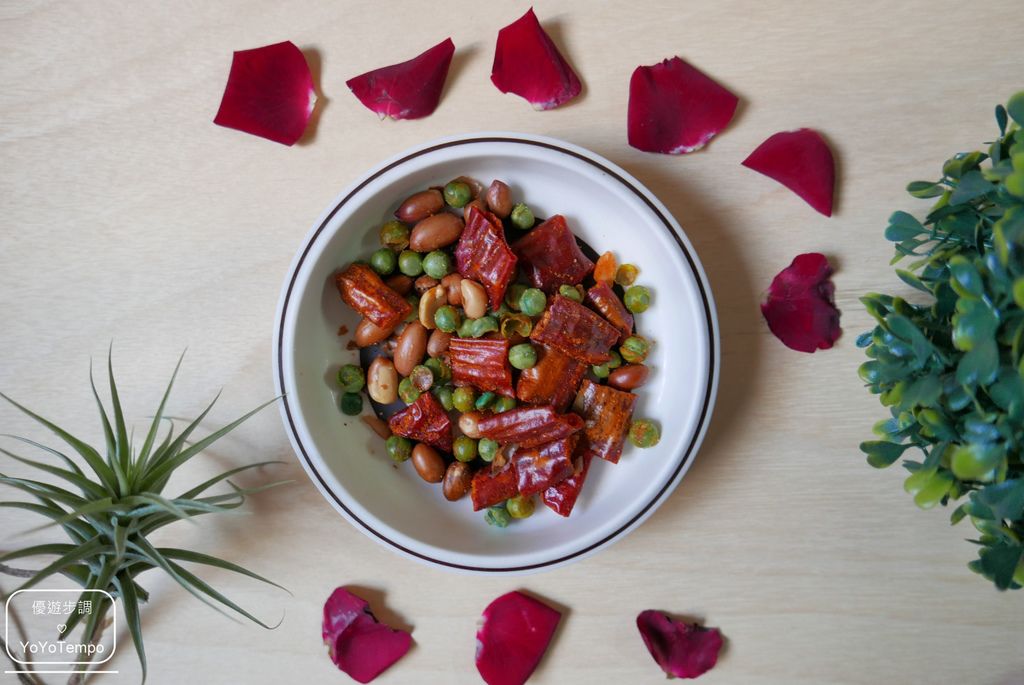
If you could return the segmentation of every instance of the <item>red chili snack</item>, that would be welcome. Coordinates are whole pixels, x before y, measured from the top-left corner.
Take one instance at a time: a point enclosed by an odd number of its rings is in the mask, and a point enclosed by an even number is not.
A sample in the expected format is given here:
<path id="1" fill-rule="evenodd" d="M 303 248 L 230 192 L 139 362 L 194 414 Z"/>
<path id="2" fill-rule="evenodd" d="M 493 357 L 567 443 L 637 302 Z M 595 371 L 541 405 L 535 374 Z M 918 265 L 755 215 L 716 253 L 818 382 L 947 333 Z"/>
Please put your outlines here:
<path id="1" fill-rule="evenodd" d="M 593 460 L 593 454 L 585 452 L 578 459 L 577 470 L 569 477 L 547 488 L 543 493 L 542 498 L 545 505 L 561 516 L 568 517 L 572 511 L 581 491 Z"/>
<path id="2" fill-rule="evenodd" d="M 373 270 L 365 264 L 354 263 L 336 276 L 336 283 L 343 301 L 377 326 L 383 329 L 392 329 L 412 312 L 411 305 L 394 290 L 387 286 Z"/>
<path id="3" fill-rule="evenodd" d="M 594 269 L 594 263 L 582 253 L 574 236 L 567 226 L 565 219 L 562 215 L 554 215 L 513 244 L 511 249 L 520 260 L 521 269 L 534 286 L 548 293 L 555 292 L 560 285 L 580 283 Z"/>
<path id="4" fill-rule="evenodd" d="M 552 406 L 532 406 L 515 408 L 501 413 L 486 416 L 478 422 L 478 429 L 482 437 L 488 438 L 503 444 L 514 444 L 521 448 L 535 447 L 556 440 L 565 438 L 582 429 L 584 424 L 580 417 L 572 413 L 558 414 Z"/>
<path id="5" fill-rule="evenodd" d="M 596 384 L 585 378 L 581 387 L 576 406 L 583 418 L 585 426 L 580 445 L 582 451 L 615 463 L 619 461 L 637 397 L 635 394 L 614 389 L 608 386 Z"/>
<path id="6" fill-rule="evenodd" d="M 392 415 L 389 421 L 389 427 L 394 434 L 430 445 L 448 453 L 452 452 L 453 442 L 451 422 L 447 413 L 432 392 L 423 392 L 414 403 Z"/>
<path id="7" fill-rule="evenodd" d="M 587 299 L 600 314 L 620 332 L 620 338 L 616 341 L 620 343 L 632 334 L 634 321 L 632 314 L 627 310 L 622 301 L 606 281 L 599 281 L 587 291 Z"/>
<path id="8" fill-rule="evenodd" d="M 489 303 L 492 310 L 498 310 L 502 304 L 505 292 L 515 273 L 517 258 L 505 240 L 504 233 L 500 219 L 492 213 L 482 211 L 475 206 L 470 209 L 468 219 L 455 250 L 456 267 L 460 275 L 478 282 L 483 285 L 488 294 Z"/>
<path id="9" fill-rule="evenodd" d="M 509 340 L 501 338 L 497 339 L 451 338 L 448 348 L 448 356 L 452 371 L 452 377 L 456 386 L 470 385 L 482 391 L 493 391 L 511 397 L 515 396 L 512 385 L 511 367 L 508 362 Z"/>
<path id="10" fill-rule="evenodd" d="M 574 397 L 580 382 L 587 368 L 586 364 L 545 345 L 537 345 L 538 360 L 535 366 L 521 371 L 516 389 L 516 395 L 520 401 L 532 404 L 552 405 L 557 411 L 564 412 Z"/>
<path id="11" fill-rule="evenodd" d="M 509 463 L 505 468 L 493 473 L 491 468 L 482 468 L 474 475 L 471 485 L 471 497 L 474 511 L 479 511 L 498 504 L 518 495 L 516 469 Z"/>
<path id="12" fill-rule="evenodd" d="M 551 304 L 533 329 L 530 338 L 536 342 L 543 343 L 589 365 L 602 364 L 610 359 L 610 348 L 620 339 L 620 331 L 599 315 L 581 304 L 557 294 Z"/>
<path id="13" fill-rule="evenodd" d="M 573 434 L 566 438 L 553 441 L 537 447 L 517 449 L 510 458 L 516 471 L 520 495 L 528 496 L 541 492 L 573 475 L 574 467 L 572 456 L 578 440 L 578 434 Z"/>

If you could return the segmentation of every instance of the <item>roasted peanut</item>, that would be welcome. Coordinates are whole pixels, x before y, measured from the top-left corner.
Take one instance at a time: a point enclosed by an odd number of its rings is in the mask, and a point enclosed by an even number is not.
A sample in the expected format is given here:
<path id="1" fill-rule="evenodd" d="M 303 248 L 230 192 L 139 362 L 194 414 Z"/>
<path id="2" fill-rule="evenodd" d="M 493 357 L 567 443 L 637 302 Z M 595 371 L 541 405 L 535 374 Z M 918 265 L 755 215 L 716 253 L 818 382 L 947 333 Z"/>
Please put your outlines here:
<path id="1" fill-rule="evenodd" d="M 455 306 L 462 306 L 461 286 L 462 276 L 456 271 L 445 276 L 441 280 L 441 284 L 445 287 L 447 300 L 448 304 Z"/>
<path id="2" fill-rule="evenodd" d="M 467 463 L 455 461 L 448 466 L 444 475 L 442 489 L 445 498 L 450 501 L 456 501 L 462 498 L 470 489 L 473 476 L 473 468 Z"/>
<path id="3" fill-rule="evenodd" d="M 472 206 L 484 212 L 487 208 L 484 200 L 477 198 L 466 204 L 463 208 L 463 220 L 468 223 Z"/>
<path id="4" fill-rule="evenodd" d="M 423 443 L 419 443 L 413 448 L 411 457 L 414 468 L 420 477 L 427 482 L 432 483 L 439 483 L 445 478 L 445 462 L 438 452 L 432 447 Z"/>
<path id="5" fill-rule="evenodd" d="M 409 277 L 403 274 L 395 274 L 388 278 L 384 283 L 403 296 L 408 295 L 413 290 L 413 280 Z"/>
<path id="6" fill-rule="evenodd" d="M 463 220 L 455 215 L 447 212 L 430 216 L 416 223 L 410 235 L 410 248 L 414 251 L 423 253 L 445 247 L 457 241 L 463 230 L 464 226 Z"/>
<path id="7" fill-rule="evenodd" d="M 361 420 L 368 426 L 381 438 L 386 440 L 392 434 L 388 423 L 375 415 L 361 415 Z"/>
<path id="8" fill-rule="evenodd" d="M 399 374 L 403 376 L 409 376 L 415 366 L 419 364 L 426 352 L 428 332 L 426 328 L 417 320 L 406 325 L 398 339 L 393 358 L 394 365 Z"/>
<path id="9" fill-rule="evenodd" d="M 452 182 L 461 182 L 467 184 L 471 191 L 473 198 L 478 198 L 483 192 L 483 187 L 481 183 L 475 179 L 467 176 L 460 176 L 452 180 Z"/>
<path id="10" fill-rule="evenodd" d="M 447 352 L 451 338 L 451 334 L 444 332 L 439 329 L 435 329 L 430 335 L 426 348 L 429 357 L 437 357 Z"/>
<path id="11" fill-rule="evenodd" d="M 445 205 L 442 193 L 436 189 L 429 189 L 411 195 L 403 202 L 395 213 L 396 218 L 407 223 L 416 223 L 442 210 Z"/>
<path id="12" fill-rule="evenodd" d="M 462 279 L 460 286 L 462 305 L 467 317 L 473 319 L 477 319 L 484 316 L 487 311 L 487 296 L 483 286 L 473 280 L 467 279 Z"/>
<path id="13" fill-rule="evenodd" d="M 609 375 L 607 381 L 609 385 L 622 390 L 633 390 L 643 385 L 647 380 L 649 372 L 648 367 L 642 364 L 632 364 L 623 366 L 612 371 Z"/>
<path id="14" fill-rule="evenodd" d="M 436 311 L 447 303 L 445 288 L 439 285 L 427 291 L 420 297 L 418 314 L 420 323 L 426 328 L 433 331 L 436 327 L 434 318 Z"/>
<path id="15" fill-rule="evenodd" d="M 392 361 L 385 357 L 377 357 L 370 364 L 367 375 L 367 389 L 371 399 L 382 404 L 389 404 L 397 401 L 398 381 L 398 374 Z"/>
<path id="16" fill-rule="evenodd" d="M 358 347 L 365 347 L 379 343 L 392 334 L 394 327 L 387 329 L 379 327 L 368 319 L 364 318 L 359 323 L 354 331 L 353 338 Z"/>
<path id="17" fill-rule="evenodd" d="M 478 425 L 479 420 L 482 418 L 482 413 L 473 411 L 462 414 L 459 418 L 458 423 L 459 428 L 465 436 L 478 440 L 481 436 Z"/>
<path id="18" fill-rule="evenodd" d="M 510 188 L 503 182 L 499 180 L 494 180 L 489 187 L 486 194 L 487 205 L 491 212 L 504 219 L 510 215 L 513 205 Z"/>
<path id="19" fill-rule="evenodd" d="M 417 278 L 414 283 L 414 287 L 417 293 L 421 295 L 428 290 L 437 286 L 439 282 L 438 280 L 426 275 L 424 275 Z"/>

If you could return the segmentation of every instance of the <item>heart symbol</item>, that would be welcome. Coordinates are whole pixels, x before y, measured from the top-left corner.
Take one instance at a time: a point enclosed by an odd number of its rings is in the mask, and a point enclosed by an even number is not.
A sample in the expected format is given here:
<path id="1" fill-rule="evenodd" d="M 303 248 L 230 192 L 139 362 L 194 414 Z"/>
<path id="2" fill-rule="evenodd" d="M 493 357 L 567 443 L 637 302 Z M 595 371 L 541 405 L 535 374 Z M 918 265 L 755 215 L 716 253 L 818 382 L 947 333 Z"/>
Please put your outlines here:
<path id="1" fill-rule="evenodd" d="M 59 634 L 64 634 L 67 629 L 67 628 L 66 624 L 59 624 L 57 627 Z"/>

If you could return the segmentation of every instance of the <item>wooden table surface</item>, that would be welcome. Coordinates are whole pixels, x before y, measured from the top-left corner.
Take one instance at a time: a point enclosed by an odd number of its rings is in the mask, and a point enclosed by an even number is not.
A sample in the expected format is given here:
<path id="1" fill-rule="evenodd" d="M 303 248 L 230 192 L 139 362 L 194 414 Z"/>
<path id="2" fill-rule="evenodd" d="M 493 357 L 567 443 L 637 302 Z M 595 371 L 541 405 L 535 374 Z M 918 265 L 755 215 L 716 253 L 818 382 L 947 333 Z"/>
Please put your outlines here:
<path id="1" fill-rule="evenodd" d="M 1023 86 L 1019 2 L 537 2 L 537 13 L 586 83 L 582 97 L 558 111 L 538 112 L 488 83 L 496 31 L 526 10 L 528 3 L 184 2 L 22 2 L 0 1 L 0 312 L 0 389 L 93 440 L 101 439 L 87 385 L 88 359 L 102 358 L 111 340 L 129 415 L 141 424 L 150 415 L 180 350 L 189 347 L 171 413 L 194 416 L 220 387 L 226 388 L 209 425 L 225 422 L 272 395 L 270 332 L 281 282 L 304 233 L 341 188 L 378 160 L 432 137 L 490 128 L 558 136 L 607 156 L 646 183 L 678 217 L 703 260 L 717 300 L 723 340 L 722 384 L 709 437 L 682 485 L 646 524 L 598 556 L 556 571 L 520 578 L 458 576 L 401 559 L 356 531 L 321 498 L 294 459 L 276 410 L 265 411 L 188 468 L 188 480 L 258 459 L 286 459 L 276 473 L 297 482 L 253 499 L 248 515 L 173 527 L 161 540 L 220 554 L 284 583 L 294 596 L 217 571 L 205 576 L 241 604 L 282 625 L 274 631 L 231 623 L 154 573 L 141 577 L 153 596 L 143 615 L 152 683 L 345 683 L 318 643 L 321 602 L 339 584 L 361 587 L 385 618 L 413 627 L 416 646 L 380 683 L 474 683 L 474 632 L 481 609 L 498 594 L 523 587 L 566 609 L 563 627 L 532 683 L 659 683 L 662 679 L 633 626 L 637 611 L 658 607 L 721 627 L 728 645 L 705 684 L 964 683 L 1007 685 L 1024 682 L 1024 594 L 1000 594 L 964 566 L 974 555 L 968 524 L 950 528 L 947 511 L 919 512 L 901 488 L 902 472 L 871 470 L 856 447 L 884 411 L 858 380 L 855 337 L 870 324 L 857 298 L 869 290 L 903 291 L 887 263 L 892 247 L 881 237 L 889 212 L 926 208 L 903 193 L 907 181 L 934 176 L 945 157 L 993 138 L 992 108 Z M 735 91 L 743 102 L 734 123 L 703 152 L 679 158 L 642 153 L 626 146 L 626 88 L 633 68 L 679 54 Z M 212 125 L 233 51 L 290 39 L 310 54 L 324 98 L 315 131 L 293 149 Z M 807 250 L 831 257 L 844 333 L 834 349 L 810 355 L 790 351 L 769 334 L 757 308 L 760 296 L 776 272 Z M 450 34 L 458 49 L 441 105 L 433 117 L 413 122 L 379 121 L 348 93 L 343 81 L 368 69 L 408 58 Z M 824 131 L 840 164 L 837 214 L 826 220 L 776 183 L 741 167 L 739 162 L 769 134 L 804 125 Z M 4 512 L 0 548 L 9 549 L 54 533 L 14 534 L 36 521 Z M 114 674 L 94 682 L 138 682 L 138 666 L 123 629 Z M 8 406 L 0 406 L 1 432 L 45 435 Z"/>

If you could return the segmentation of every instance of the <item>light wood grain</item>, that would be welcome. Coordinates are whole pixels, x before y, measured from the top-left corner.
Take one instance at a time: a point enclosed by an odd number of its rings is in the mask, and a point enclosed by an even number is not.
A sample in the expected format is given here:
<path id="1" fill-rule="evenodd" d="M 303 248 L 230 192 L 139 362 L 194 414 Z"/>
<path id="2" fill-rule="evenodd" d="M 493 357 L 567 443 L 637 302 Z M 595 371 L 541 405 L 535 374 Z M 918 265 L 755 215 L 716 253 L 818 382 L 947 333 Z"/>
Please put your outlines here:
<path id="1" fill-rule="evenodd" d="M 490 598 L 524 587 L 569 609 L 560 634 L 533 683 L 662 682 L 632 623 L 639 609 L 656 608 L 701 617 L 728 636 L 728 650 L 705 684 L 970 683 L 1009 685 L 1024 682 L 1022 595 L 999 594 L 964 568 L 974 553 L 966 524 L 950 529 L 947 512 L 919 512 L 901 489 L 902 474 L 869 469 L 856 447 L 884 412 L 860 385 L 854 337 L 869 324 L 856 299 L 867 290 L 904 290 L 886 265 L 892 249 L 881 236 L 887 214 L 900 208 L 922 211 L 901 190 L 908 180 L 932 177 L 946 155 L 992 138 L 992 107 L 1023 85 L 1018 2 L 537 2 L 537 12 L 585 80 L 584 96 L 564 109 L 539 114 L 488 81 L 495 32 L 528 7 L 515 3 L 0 2 L 0 221 L 0 389 L 90 438 L 99 438 L 86 383 L 89 357 L 102 358 L 110 340 L 132 418 L 144 422 L 180 349 L 190 348 L 171 411 L 193 415 L 220 386 L 227 388 L 212 420 L 225 421 L 272 395 L 269 339 L 280 283 L 301 237 L 333 196 L 368 166 L 424 139 L 485 128 L 558 135 L 609 157 L 644 181 L 680 219 L 707 269 L 718 305 L 723 338 L 723 380 L 710 436 L 680 488 L 645 526 L 583 564 L 525 578 L 471 578 L 440 572 L 396 557 L 349 526 L 319 496 L 292 457 L 276 411 L 265 411 L 189 469 L 189 479 L 259 458 L 280 458 L 296 484 L 253 499 L 250 515 L 169 530 L 164 539 L 234 559 L 289 586 L 294 597 L 214 571 L 209 580 L 280 627 L 273 631 L 227 622 L 161 577 L 145 578 L 153 598 L 144 615 L 152 683 L 344 683 L 318 644 L 322 600 L 339 584 L 360 585 L 414 629 L 416 648 L 379 683 L 472 683 L 475 621 Z M 325 99 L 316 131 L 293 149 L 212 125 L 233 51 L 288 39 L 315 54 Z M 644 154 L 625 145 L 626 95 L 632 69 L 677 54 L 691 61 L 742 96 L 738 119 L 703 152 L 680 158 Z M 839 265 L 835 279 L 845 332 L 835 349 L 807 356 L 787 350 L 767 332 L 757 309 L 759 294 L 794 254 L 823 250 Z M 450 34 L 459 49 L 440 108 L 428 120 L 381 123 L 348 93 L 343 80 L 371 68 L 408 58 Z M 788 191 L 738 164 L 768 134 L 803 125 L 825 132 L 841 162 L 838 213 L 821 218 Z M 95 682 L 137 682 L 137 662 L 122 633 L 116 674 Z M 47 535 L 14 536 L 30 519 L 3 514 L 4 549 Z M 43 437 L 26 419 L 2 405 L 1 430 Z"/>

